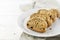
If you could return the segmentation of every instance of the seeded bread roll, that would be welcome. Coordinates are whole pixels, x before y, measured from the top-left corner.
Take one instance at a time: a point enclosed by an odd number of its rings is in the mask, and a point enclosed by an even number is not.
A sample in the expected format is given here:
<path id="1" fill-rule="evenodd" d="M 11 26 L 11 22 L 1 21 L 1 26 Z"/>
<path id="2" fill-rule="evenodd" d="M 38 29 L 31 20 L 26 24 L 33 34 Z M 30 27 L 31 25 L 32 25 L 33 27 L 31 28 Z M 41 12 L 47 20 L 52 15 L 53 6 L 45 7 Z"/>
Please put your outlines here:
<path id="1" fill-rule="evenodd" d="M 59 13 L 57 9 L 53 9 L 49 10 L 48 14 L 49 16 L 53 21 L 54 22 L 58 17 L 58 13 Z"/>
<path id="2" fill-rule="evenodd" d="M 60 14 L 57 9 L 52 9 L 48 10 L 44 9 L 40 9 L 39 11 L 38 9 L 38 12 L 31 15 L 29 21 L 27 23 L 27 28 L 28 28 L 37 32 L 42 32 L 40 33 L 46 32 L 46 29 L 51 26 L 54 21 L 55 23 L 55 21 L 59 16 L 60 18 Z"/>
<path id="3" fill-rule="evenodd" d="M 37 13 L 35 13 L 31 15 L 30 18 L 39 17 L 39 14 Z"/>
<path id="4" fill-rule="evenodd" d="M 27 24 L 27 28 L 28 28 L 35 31 L 40 32 L 42 33 L 46 31 L 47 25 L 47 23 L 44 19 L 40 18 L 36 17 L 38 18 L 33 18 L 28 21 Z"/>
<path id="5" fill-rule="evenodd" d="M 47 15 L 48 10 L 44 9 L 41 9 L 37 12 L 41 15 Z"/>
<path id="6" fill-rule="evenodd" d="M 47 23 L 49 28 L 52 24 L 53 22 L 52 18 L 51 20 L 47 13 L 49 12 L 43 13 L 45 10 L 41 10 L 41 13 L 35 13 L 30 16 L 30 19 L 35 17 L 36 19 L 36 17 L 43 18 Z"/>

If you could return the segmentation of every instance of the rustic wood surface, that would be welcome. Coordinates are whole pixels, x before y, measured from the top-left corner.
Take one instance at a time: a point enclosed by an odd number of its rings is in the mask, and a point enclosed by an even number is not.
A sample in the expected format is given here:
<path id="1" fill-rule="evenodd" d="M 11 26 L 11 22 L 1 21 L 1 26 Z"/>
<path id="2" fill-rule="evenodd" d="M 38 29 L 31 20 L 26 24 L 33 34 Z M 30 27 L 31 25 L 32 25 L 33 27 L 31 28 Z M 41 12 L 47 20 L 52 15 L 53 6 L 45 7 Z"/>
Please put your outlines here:
<path id="1" fill-rule="evenodd" d="M 54 37 L 46 37 L 48 38 L 44 37 L 43 38 L 41 37 L 37 37 L 29 35 L 23 32 L 21 36 L 20 35 L 20 40 L 60 40 L 60 36 L 58 35 Z"/>

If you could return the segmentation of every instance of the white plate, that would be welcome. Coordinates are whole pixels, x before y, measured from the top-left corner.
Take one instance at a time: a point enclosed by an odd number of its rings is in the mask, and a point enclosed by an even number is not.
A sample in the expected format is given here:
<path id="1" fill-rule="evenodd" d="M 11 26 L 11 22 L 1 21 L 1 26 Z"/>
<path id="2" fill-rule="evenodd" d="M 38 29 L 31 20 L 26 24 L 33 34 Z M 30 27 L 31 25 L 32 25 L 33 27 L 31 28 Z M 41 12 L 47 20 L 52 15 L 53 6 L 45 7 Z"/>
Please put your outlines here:
<path id="1" fill-rule="evenodd" d="M 58 19 L 54 22 L 56 23 L 53 23 L 52 27 L 51 25 L 52 29 L 53 30 L 49 30 L 49 29 L 44 33 L 40 33 L 30 30 L 26 27 L 26 23 L 24 22 L 27 22 L 27 17 L 28 17 L 33 13 L 38 11 L 36 10 L 42 9 L 40 8 L 36 8 L 32 9 L 20 15 L 18 21 L 18 25 L 22 28 L 24 32 L 30 35 L 31 35 L 39 37 L 50 37 L 55 36 L 60 34 L 60 20 Z M 41 7 L 44 8 L 49 9 L 54 7 L 50 6 L 52 7 L 48 6 L 50 7 Z M 57 7 L 57 9 L 58 9 L 58 8 Z"/>

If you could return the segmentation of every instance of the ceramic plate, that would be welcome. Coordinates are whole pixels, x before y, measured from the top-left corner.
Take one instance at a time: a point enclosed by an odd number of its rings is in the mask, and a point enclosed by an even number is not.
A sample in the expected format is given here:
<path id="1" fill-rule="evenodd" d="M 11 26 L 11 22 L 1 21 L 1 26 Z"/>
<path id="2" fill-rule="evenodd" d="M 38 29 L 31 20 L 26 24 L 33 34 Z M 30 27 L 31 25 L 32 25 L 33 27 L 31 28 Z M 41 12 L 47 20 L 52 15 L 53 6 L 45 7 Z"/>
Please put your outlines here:
<path id="1" fill-rule="evenodd" d="M 27 20 L 31 14 L 32 14 L 36 12 L 40 9 L 48 9 L 46 10 L 53 8 L 60 9 L 58 7 L 54 6 L 49 6 L 49 4 L 47 8 L 47 5 L 42 6 L 44 7 L 30 9 L 29 11 L 25 12 L 19 16 L 18 20 L 18 24 L 20 27 L 20 29 L 21 27 L 23 31 L 28 34 L 33 36 L 42 37 L 50 37 L 55 36 L 60 34 L 60 19 L 58 19 L 49 27 L 51 28 L 53 29 L 51 30 L 50 31 L 48 27 L 47 31 L 44 33 L 39 33 L 31 30 L 27 28 L 26 24 Z"/>

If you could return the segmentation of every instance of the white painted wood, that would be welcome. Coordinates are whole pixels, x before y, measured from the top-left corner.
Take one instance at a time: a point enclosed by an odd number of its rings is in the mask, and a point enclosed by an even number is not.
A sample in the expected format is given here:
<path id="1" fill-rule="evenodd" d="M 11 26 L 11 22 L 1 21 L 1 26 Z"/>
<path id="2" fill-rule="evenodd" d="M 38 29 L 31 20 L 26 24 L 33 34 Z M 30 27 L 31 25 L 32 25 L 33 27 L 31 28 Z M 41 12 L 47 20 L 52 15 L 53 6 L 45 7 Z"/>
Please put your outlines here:
<path id="1" fill-rule="evenodd" d="M 47 38 L 40 38 L 29 35 L 25 33 L 22 33 L 21 38 L 20 36 L 20 40 L 45 40 Z"/>
<path id="2" fill-rule="evenodd" d="M 54 37 L 45 37 L 47 38 L 36 37 L 29 35 L 23 32 L 21 36 L 20 35 L 20 40 L 60 40 L 60 35 L 58 35 Z"/>

